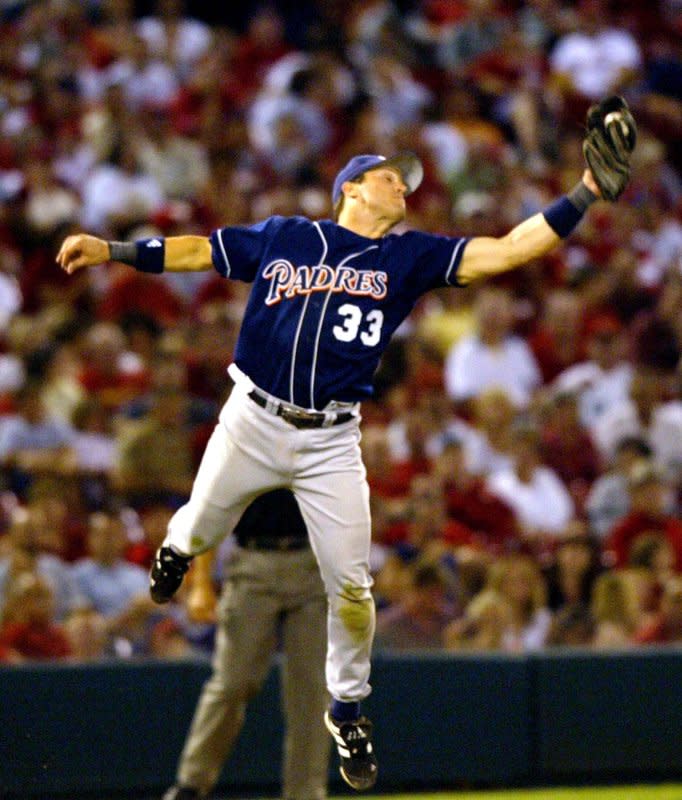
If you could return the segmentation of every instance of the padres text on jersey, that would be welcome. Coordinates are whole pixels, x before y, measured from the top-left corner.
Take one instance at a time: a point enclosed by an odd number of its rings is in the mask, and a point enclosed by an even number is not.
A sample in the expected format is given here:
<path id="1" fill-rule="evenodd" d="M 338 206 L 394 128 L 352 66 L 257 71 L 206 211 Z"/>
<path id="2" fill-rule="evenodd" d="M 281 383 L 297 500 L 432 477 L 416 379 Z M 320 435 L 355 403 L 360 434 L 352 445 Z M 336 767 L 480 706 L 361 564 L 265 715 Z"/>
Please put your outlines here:
<path id="1" fill-rule="evenodd" d="M 223 276 L 253 283 L 236 350 L 235 362 L 263 391 L 305 408 L 323 409 L 330 400 L 357 402 L 371 395 L 373 375 L 392 334 L 410 312 L 418 298 L 428 290 L 446 285 L 457 286 L 456 275 L 466 239 L 432 235 L 415 231 L 370 240 L 328 220 L 314 222 L 302 217 L 274 217 L 252 226 L 220 228 L 211 234 L 213 265 Z"/>

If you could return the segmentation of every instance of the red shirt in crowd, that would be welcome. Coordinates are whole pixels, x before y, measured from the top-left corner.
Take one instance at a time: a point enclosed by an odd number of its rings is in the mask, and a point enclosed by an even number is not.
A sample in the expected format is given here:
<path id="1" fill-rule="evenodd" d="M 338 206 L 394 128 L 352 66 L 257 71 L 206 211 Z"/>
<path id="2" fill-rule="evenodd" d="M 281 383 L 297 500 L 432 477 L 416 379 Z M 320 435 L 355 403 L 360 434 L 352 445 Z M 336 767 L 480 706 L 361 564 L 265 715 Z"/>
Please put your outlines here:
<path id="1" fill-rule="evenodd" d="M 631 546 L 637 537 L 643 533 L 656 532 L 663 534 L 671 545 L 676 555 L 676 566 L 678 570 L 682 569 L 682 520 L 672 516 L 658 516 L 642 512 L 635 511 L 630 513 L 614 526 L 607 539 L 606 548 L 615 554 L 615 566 L 622 567 L 627 565 Z"/>
<path id="2" fill-rule="evenodd" d="M 16 652 L 25 658 L 38 660 L 60 658 L 65 658 L 71 655 L 72 651 L 66 635 L 60 626 L 52 624 L 44 626 L 38 626 L 21 622 L 7 622 L 0 631 L 0 646 Z"/>
<path id="3" fill-rule="evenodd" d="M 498 552 L 502 550 L 505 542 L 515 537 L 517 533 L 515 518 L 512 509 L 501 500 L 488 492 L 482 480 L 474 479 L 465 487 L 459 487 L 452 484 L 445 486 L 445 492 L 447 512 L 451 520 L 468 529 L 470 533 L 470 540 L 487 550 Z"/>

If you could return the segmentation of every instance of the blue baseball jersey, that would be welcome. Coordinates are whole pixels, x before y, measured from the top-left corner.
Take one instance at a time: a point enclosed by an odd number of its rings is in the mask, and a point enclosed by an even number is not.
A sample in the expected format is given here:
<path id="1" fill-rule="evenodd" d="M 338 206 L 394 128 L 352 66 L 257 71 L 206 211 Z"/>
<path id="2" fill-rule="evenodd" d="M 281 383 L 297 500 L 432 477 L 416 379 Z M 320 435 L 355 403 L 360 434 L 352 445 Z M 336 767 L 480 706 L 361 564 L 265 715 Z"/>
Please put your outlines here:
<path id="1" fill-rule="evenodd" d="M 372 377 L 392 334 L 410 312 L 420 296 L 428 290 L 449 285 L 457 287 L 457 270 L 467 240 L 411 231 L 400 235 L 390 234 L 377 240 L 363 237 L 329 220 L 311 221 L 305 218 L 273 216 L 255 225 L 220 228 L 211 234 L 212 258 L 216 270 L 225 277 L 253 283 L 235 353 L 235 363 L 261 389 L 281 399 L 309 409 L 323 409 L 331 400 L 357 402 L 372 395 Z"/>

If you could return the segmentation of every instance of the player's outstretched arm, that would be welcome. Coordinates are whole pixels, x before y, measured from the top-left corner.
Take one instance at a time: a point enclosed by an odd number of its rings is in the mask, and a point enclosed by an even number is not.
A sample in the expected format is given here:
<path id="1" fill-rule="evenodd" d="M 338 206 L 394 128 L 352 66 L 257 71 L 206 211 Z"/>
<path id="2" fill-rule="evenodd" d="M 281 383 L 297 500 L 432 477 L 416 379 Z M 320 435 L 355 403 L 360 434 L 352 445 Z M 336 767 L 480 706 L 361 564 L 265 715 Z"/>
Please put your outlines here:
<path id="1" fill-rule="evenodd" d="M 507 235 L 498 239 L 481 237 L 472 239 L 466 246 L 457 274 L 458 280 L 463 283 L 508 271 L 547 253 L 574 229 L 591 203 L 599 197 L 611 202 L 617 200 L 624 191 L 629 180 L 631 168 L 631 156 L 637 141 L 637 126 L 625 99 L 619 96 L 611 96 L 591 106 L 587 113 L 586 124 L 587 133 L 583 142 L 583 153 L 588 166 L 579 184 L 565 196 L 559 199 L 543 212 L 534 216 L 517 226 Z"/>
<path id="2" fill-rule="evenodd" d="M 57 262 L 69 275 L 84 267 L 94 266 L 110 261 L 118 261 L 134 267 L 139 270 L 159 273 L 163 271 L 204 271 L 212 268 L 211 247 L 209 238 L 200 236 L 181 236 L 164 238 L 160 237 L 133 242 L 112 242 L 87 234 L 76 234 L 66 238 L 62 244 L 56 258 Z"/>
<path id="3" fill-rule="evenodd" d="M 475 237 L 467 243 L 457 274 L 459 283 L 467 283 L 482 278 L 491 277 L 516 268 L 551 251 L 579 220 L 589 204 L 601 194 L 588 168 L 584 173 L 581 182 L 571 194 L 544 212 L 536 214 L 515 227 L 505 236 L 499 238 L 487 237 Z"/>

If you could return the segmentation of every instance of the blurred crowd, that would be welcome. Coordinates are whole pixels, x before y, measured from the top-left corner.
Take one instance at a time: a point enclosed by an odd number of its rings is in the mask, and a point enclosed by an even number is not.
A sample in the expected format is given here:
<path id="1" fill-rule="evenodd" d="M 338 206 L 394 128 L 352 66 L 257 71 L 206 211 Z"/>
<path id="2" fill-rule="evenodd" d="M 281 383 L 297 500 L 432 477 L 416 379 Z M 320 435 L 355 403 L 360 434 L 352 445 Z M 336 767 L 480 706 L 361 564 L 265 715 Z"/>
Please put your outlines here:
<path id="1" fill-rule="evenodd" d="M 500 235 L 574 185 L 581 175 L 584 113 L 592 101 L 614 92 L 626 96 L 640 125 L 631 184 L 617 205 L 599 204 L 559 251 L 491 284 L 431 293 L 418 304 L 388 350 L 377 375 L 375 399 L 363 405 L 363 451 L 372 493 L 373 529 L 372 566 L 378 610 L 377 648 L 526 652 L 552 646 L 620 647 L 682 641 L 682 150 L 682 6 L 678 0 L 527 0 L 367 0 L 246 3 L 222 12 L 172 0 L 14 0 L 0 9 L 0 660 L 189 657 L 211 650 L 213 626 L 190 621 L 183 598 L 160 609 L 148 600 L 146 571 L 173 512 L 186 498 L 204 446 L 230 388 L 227 373 L 249 287 L 209 274 L 149 276 L 114 263 L 66 277 L 53 262 L 63 236 L 83 229 L 109 239 L 210 232 L 214 227 L 254 222 L 272 214 L 330 217 L 330 181 L 351 154 L 414 150 L 425 162 L 425 183 L 409 202 L 408 226 L 450 235 Z"/>

